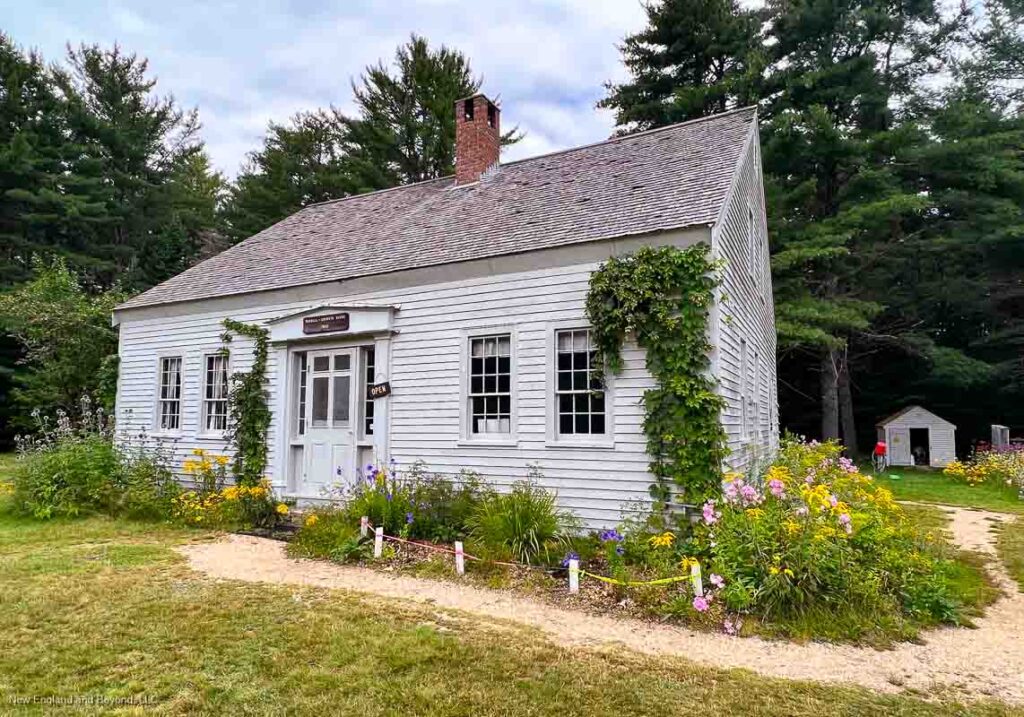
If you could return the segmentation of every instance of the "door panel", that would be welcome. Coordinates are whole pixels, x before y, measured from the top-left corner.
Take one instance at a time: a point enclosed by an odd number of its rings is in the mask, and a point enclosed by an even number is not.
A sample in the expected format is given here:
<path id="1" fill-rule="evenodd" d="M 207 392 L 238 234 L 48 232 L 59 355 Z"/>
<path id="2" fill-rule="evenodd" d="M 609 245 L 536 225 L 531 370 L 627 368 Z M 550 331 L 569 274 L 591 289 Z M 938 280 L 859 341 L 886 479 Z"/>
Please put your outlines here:
<path id="1" fill-rule="evenodd" d="M 890 460 L 890 464 L 904 466 L 911 465 L 909 429 L 904 428 L 891 428 L 889 431 L 891 439 L 891 445 L 889 446 Z"/>
<path id="2" fill-rule="evenodd" d="M 352 420 L 355 410 L 352 372 L 354 368 L 355 348 L 309 351 L 307 365 L 311 368 L 310 396 L 306 404 L 306 430 L 303 438 L 308 458 L 301 481 L 296 482 L 300 495 L 315 497 L 340 484 L 350 484 L 356 476 L 356 434 Z"/>

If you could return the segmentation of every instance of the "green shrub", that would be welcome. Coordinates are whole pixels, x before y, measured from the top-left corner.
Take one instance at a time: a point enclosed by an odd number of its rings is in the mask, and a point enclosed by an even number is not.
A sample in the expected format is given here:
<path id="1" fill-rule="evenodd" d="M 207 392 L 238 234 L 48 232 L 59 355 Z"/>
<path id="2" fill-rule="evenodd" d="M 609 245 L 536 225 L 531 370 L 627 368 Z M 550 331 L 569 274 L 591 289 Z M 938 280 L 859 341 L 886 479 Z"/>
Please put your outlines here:
<path id="1" fill-rule="evenodd" d="M 110 512 L 116 503 L 118 475 L 120 468 L 119 454 L 109 438 L 101 434 L 70 435 L 48 446 L 22 454 L 15 464 L 13 474 L 13 503 L 17 509 L 42 519 L 63 516 L 74 516 L 97 512 Z"/>
<path id="2" fill-rule="evenodd" d="M 471 538 L 476 546 L 485 553 L 498 558 L 510 558 L 524 563 L 551 562 L 553 550 L 561 558 L 559 550 L 567 546 L 578 525 L 573 517 L 557 508 L 555 495 L 539 487 L 534 481 L 539 474 L 535 473 L 530 480 L 515 482 L 508 493 L 491 493 L 480 502 L 470 517 L 468 523 Z"/>
<path id="3" fill-rule="evenodd" d="M 360 538 L 358 527 L 352 523 L 351 519 L 345 510 L 333 508 L 322 508 L 310 512 L 306 516 L 301 527 L 288 547 L 289 554 L 296 557 L 328 559 L 340 562 L 346 562 L 366 558 L 371 554 L 371 542 Z"/>
<path id="4" fill-rule="evenodd" d="M 93 408 L 89 400 L 83 400 L 80 419 L 73 421 L 61 411 L 54 422 L 35 414 L 38 431 L 31 437 L 18 439 L 18 454 L 12 470 L 11 501 L 14 509 L 41 519 L 97 513 L 143 519 L 167 519 L 180 489 L 167 467 L 166 457 L 160 446 L 148 448 L 133 445 L 129 440 L 116 446 L 102 410 Z"/>

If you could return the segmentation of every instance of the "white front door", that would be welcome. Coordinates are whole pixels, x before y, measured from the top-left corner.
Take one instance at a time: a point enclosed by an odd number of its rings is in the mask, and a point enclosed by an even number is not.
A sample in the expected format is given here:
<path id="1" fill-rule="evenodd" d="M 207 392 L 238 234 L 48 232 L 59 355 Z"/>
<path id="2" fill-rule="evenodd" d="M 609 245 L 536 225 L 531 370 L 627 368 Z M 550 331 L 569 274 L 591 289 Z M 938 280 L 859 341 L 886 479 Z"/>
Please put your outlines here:
<path id="1" fill-rule="evenodd" d="M 309 497 L 323 496 L 324 490 L 339 485 L 349 485 L 356 479 L 356 413 L 355 349 L 348 348 L 313 351 L 309 351 L 307 357 L 308 397 L 305 402 L 304 466 L 302 476 L 297 486 L 299 494 Z"/>
<path id="2" fill-rule="evenodd" d="M 910 446 L 910 440 L 909 429 L 893 427 L 889 429 L 890 443 L 888 447 L 889 457 L 889 461 L 890 465 L 907 466 L 912 465 Z"/>

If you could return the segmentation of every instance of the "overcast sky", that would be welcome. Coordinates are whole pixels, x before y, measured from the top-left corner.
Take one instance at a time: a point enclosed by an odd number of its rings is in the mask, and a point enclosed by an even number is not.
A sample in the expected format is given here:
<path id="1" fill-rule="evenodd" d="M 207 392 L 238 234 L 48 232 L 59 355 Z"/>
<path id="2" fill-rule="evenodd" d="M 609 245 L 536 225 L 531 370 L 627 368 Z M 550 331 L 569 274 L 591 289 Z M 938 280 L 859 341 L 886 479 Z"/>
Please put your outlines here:
<path id="1" fill-rule="evenodd" d="M 482 2 L 478 0 L 388 0 L 347 2 L 175 0 L 151 2 L 64 0 L 0 0 L 0 28 L 23 47 L 39 49 L 49 61 L 63 56 L 65 42 L 119 43 L 124 49 L 149 58 L 161 94 L 172 93 L 182 105 L 199 108 L 208 150 L 216 167 L 233 177 L 246 152 L 257 147 L 269 120 L 283 121 L 297 111 L 332 105 L 351 111 L 350 81 L 368 64 L 393 57 L 394 49 L 414 32 L 463 51 L 484 80 L 483 91 L 502 102 L 504 128 L 517 124 L 528 134 L 525 140 L 508 150 L 504 159 L 515 159 L 605 139 L 613 128 L 611 112 L 595 110 L 605 82 L 625 77 L 616 46 L 624 36 L 643 27 L 644 14 L 638 0 L 520 0 L 516 2 Z"/>

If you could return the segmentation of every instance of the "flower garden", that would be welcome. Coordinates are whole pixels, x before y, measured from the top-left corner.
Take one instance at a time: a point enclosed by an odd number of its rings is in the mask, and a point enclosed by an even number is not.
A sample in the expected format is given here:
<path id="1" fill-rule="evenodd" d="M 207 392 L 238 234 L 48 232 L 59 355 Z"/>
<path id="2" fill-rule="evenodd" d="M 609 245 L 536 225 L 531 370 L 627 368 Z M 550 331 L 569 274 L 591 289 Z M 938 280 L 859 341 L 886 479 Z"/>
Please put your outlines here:
<path id="1" fill-rule="evenodd" d="M 840 445 L 787 440 L 773 463 L 758 474 L 727 473 L 718 496 L 688 510 L 631 506 L 622 525 L 598 531 L 586 531 L 572 515 L 560 509 L 555 495 L 541 488 L 540 467 L 533 467 L 529 478 L 500 491 L 476 474 L 465 472 L 453 478 L 428 472 L 423 464 L 366 466 L 361 480 L 337 494 L 329 504 L 300 511 L 277 499 L 268 481 L 243 478 L 230 458 L 195 449 L 180 467 L 192 486 L 184 490 L 174 478 L 166 452 L 133 444 L 126 436 L 115 443 L 100 411 L 88 411 L 77 425 L 61 415 L 53 426 L 44 422 L 35 439 L 22 444 L 13 468 L 10 501 L 17 511 L 40 518 L 101 514 L 161 521 L 209 529 L 270 533 L 290 538 L 289 554 L 516 590 L 579 609 L 682 623 L 729 633 L 884 643 L 914 637 L 923 626 L 966 623 L 992 595 L 980 568 L 952 549 L 940 531 L 922 530 L 892 496 L 841 454 Z M 1019 481 L 1022 453 L 989 454 L 946 471 L 967 481 Z M 388 538 L 377 550 L 373 534 L 360 530 L 364 516 Z M 465 575 L 455 573 L 455 543 L 464 546 Z M 579 591 L 569 591 L 569 571 L 578 569 Z"/>
<path id="2" fill-rule="evenodd" d="M 731 633 L 877 642 L 911 638 L 924 626 L 965 623 L 991 595 L 980 569 L 959 557 L 940 533 L 920 529 L 889 493 L 840 455 L 837 444 L 786 442 L 776 462 L 761 475 L 726 474 L 721 497 L 705 503 L 691 520 L 639 512 L 616 528 L 587 533 L 569 516 L 559 511 L 553 495 L 538 488 L 535 480 L 515 484 L 509 492 L 497 493 L 478 477 L 466 473 L 455 482 L 431 475 L 418 466 L 403 474 L 392 466 L 368 466 L 364 480 L 347 494 L 342 505 L 309 511 L 289 548 L 292 555 L 358 563 L 433 577 L 468 580 L 495 587 L 511 588 L 584 609 L 673 621 Z M 391 538 L 375 559 L 372 537 L 359 534 L 362 515 Z M 465 541 L 466 575 L 457 578 L 450 543 Z M 578 595 L 568 592 L 566 577 L 571 559 L 579 562 L 582 580 Z"/>
<path id="3" fill-rule="evenodd" d="M 1020 498 L 1024 500 L 1024 446 L 1011 446 L 1003 449 L 991 449 L 975 453 L 970 460 L 964 462 L 954 461 L 943 470 L 945 475 L 971 486 L 984 485 L 1001 485 L 1016 489 Z"/>

